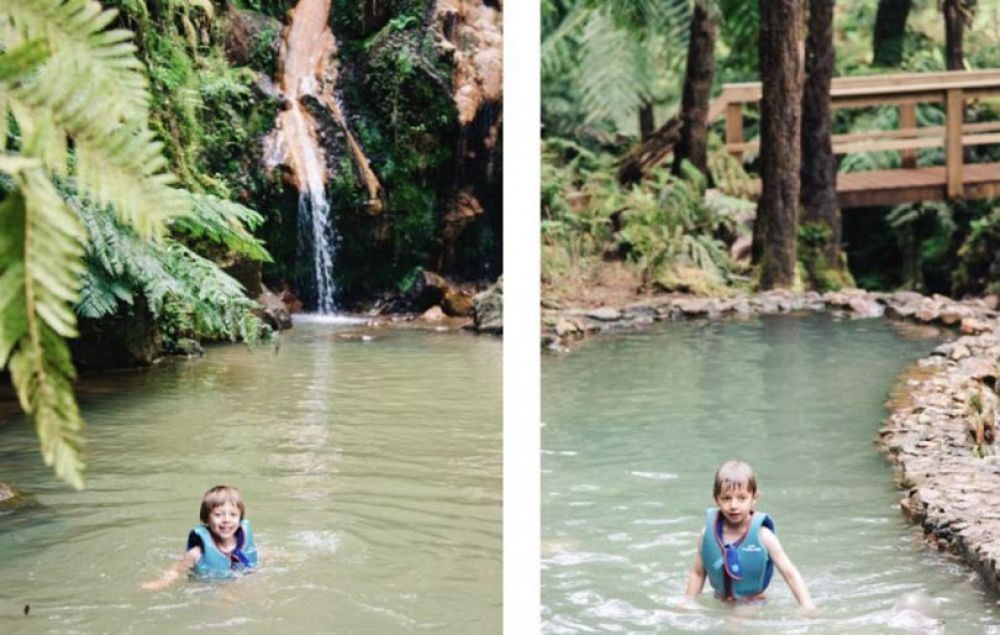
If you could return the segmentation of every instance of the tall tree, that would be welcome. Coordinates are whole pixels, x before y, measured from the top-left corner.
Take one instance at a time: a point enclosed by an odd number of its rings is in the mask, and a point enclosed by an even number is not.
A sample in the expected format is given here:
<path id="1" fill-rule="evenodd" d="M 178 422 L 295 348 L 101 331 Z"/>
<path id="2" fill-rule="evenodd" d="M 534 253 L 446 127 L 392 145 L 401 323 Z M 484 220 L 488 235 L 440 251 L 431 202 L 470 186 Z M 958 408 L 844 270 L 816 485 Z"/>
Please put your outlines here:
<path id="1" fill-rule="evenodd" d="M 879 0 L 873 36 L 873 65 L 895 67 L 901 64 L 903 56 L 903 47 L 906 21 L 912 5 L 912 0 Z"/>
<path id="2" fill-rule="evenodd" d="M 803 90 L 801 147 L 802 151 L 801 182 L 802 222 L 823 229 L 827 241 L 821 247 L 824 268 L 840 269 L 841 215 L 836 196 L 836 164 L 831 141 L 830 86 L 834 70 L 835 54 L 833 39 L 833 13 L 835 0 L 810 0 L 805 55 L 805 81 Z"/>
<path id="3" fill-rule="evenodd" d="M 944 0 L 943 8 L 945 27 L 945 53 L 946 69 L 951 70 L 964 70 L 963 43 L 963 37 L 967 15 L 970 10 L 970 3 L 966 0 Z"/>
<path id="4" fill-rule="evenodd" d="M 801 0 L 759 0 L 761 23 L 759 39 L 759 57 L 762 78 L 760 168 L 762 187 L 754 228 L 752 254 L 754 262 L 760 266 L 760 285 L 762 289 L 791 286 L 794 281 L 796 257 L 796 233 L 800 187 L 799 180 L 800 154 L 801 104 L 803 80 L 802 24 L 803 8 Z"/>
<path id="5" fill-rule="evenodd" d="M 714 73 L 715 58 L 716 24 L 704 1 L 698 1 L 695 5 L 691 21 L 686 68 L 681 109 L 681 117 L 682 123 L 679 141 L 674 151 L 673 171 L 679 174 L 682 161 L 687 159 L 704 174 L 708 175 L 707 160 L 707 119 L 711 89 Z"/>

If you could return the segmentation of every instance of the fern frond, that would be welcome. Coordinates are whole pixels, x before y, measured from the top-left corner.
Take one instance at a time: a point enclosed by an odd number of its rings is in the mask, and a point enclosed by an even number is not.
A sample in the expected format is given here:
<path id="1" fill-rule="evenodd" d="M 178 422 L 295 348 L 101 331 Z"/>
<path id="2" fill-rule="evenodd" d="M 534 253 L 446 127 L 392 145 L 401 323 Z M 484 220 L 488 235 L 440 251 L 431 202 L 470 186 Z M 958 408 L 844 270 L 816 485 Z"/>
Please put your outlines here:
<path id="1" fill-rule="evenodd" d="M 642 44 L 623 30 L 616 28 L 612 20 L 599 11 L 590 15 L 581 35 L 582 57 L 577 79 L 581 88 L 583 101 L 588 113 L 586 122 L 591 123 L 637 111 L 640 105 L 650 98 L 648 68 L 644 61 L 647 54 Z"/>
<path id="2" fill-rule="evenodd" d="M 76 296 L 81 264 L 83 230 L 76 218 L 63 202 L 39 163 L 31 159 L 3 157 L 0 168 L 13 178 L 16 189 L 0 206 L 0 270 L 6 271 L 0 282 L 0 364 L 7 365 L 22 408 L 34 422 L 46 464 L 54 467 L 56 474 L 80 490 L 83 486 L 82 433 L 84 425 L 74 398 L 72 384 L 75 374 L 64 338 L 76 335 L 76 318 L 69 306 Z"/>
<path id="3" fill-rule="evenodd" d="M 51 45 L 56 63 L 46 66 L 40 74 L 35 87 L 50 96 L 64 94 L 66 81 L 73 82 L 79 103 L 100 104 L 104 109 L 89 108 L 103 122 L 143 122 L 148 116 L 149 95 L 142 65 L 134 55 L 136 49 L 130 41 L 132 33 L 122 30 L 104 30 L 118 14 L 116 10 L 103 10 L 98 2 L 91 0 L 0 0 L 0 15 L 8 16 L 25 39 L 42 38 Z"/>
<path id="4" fill-rule="evenodd" d="M 272 258 L 265 248 L 262 241 L 247 230 L 257 228 L 263 221 L 263 217 L 255 211 L 237 203 L 214 196 L 190 193 L 192 215 L 174 220 L 171 229 L 182 231 L 194 238 L 207 238 L 241 255 L 258 261 L 271 262 Z"/>

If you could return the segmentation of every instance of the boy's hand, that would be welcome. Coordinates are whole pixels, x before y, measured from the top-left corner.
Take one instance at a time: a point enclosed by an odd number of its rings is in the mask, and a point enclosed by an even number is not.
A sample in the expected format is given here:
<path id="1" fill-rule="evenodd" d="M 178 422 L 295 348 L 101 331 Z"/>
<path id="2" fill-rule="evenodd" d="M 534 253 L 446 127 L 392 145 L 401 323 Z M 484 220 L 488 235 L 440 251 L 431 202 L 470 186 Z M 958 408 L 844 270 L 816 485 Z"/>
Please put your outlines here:
<path id="1" fill-rule="evenodd" d="M 810 603 L 809 604 L 801 606 L 799 613 L 802 617 L 809 618 L 815 618 L 819 616 L 819 610 L 814 604 Z"/>
<path id="2" fill-rule="evenodd" d="M 169 582 L 163 579 L 147 582 L 140 585 L 140 588 L 145 591 L 158 591 L 162 590 L 168 586 Z"/>
<path id="3" fill-rule="evenodd" d="M 166 588 L 180 576 L 176 570 L 171 569 L 166 572 L 162 578 L 144 583 L 140 585 L 141 590 L 152 591 L 160 591 Z"/>

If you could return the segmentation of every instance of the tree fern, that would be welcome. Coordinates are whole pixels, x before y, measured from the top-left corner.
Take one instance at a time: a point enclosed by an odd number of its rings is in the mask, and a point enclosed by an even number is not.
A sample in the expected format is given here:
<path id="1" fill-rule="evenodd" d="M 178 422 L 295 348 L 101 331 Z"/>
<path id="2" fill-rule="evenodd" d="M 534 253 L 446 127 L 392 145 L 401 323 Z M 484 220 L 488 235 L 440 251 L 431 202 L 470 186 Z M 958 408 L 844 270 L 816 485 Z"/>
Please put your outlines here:
<path id="1" fill-rule="evenodd" d="M 23 410 L 34 420 L 45 462 L 54 467 L 56 474 L 78 488 L 83 487 L 82 422 L 72 390 L 74 372 L 64 338 L 76 336 L 76 317 L 71 308 L 77 299 L 84 266 L 81 260 L 87 235 L 77 216 L 63 201 L 52 180 L 59 176 L 73 183 L 85 198 L 111 208 L 142 237 L 161 236 L 168 220 L 187 213 L 188 198 L 169 186 L 173 180 L 160 153 L 160 147 L 146 127 L 149 99 L 141 64 L 135 59 L 129 32 L 105 29 L 116 16 L 92 0 L 0 0 L 0 120 L 13 119 L 19 133 L 17 144 L 0 159 L 0 172 L 10 177 L 14 188 L 0 203 L 0 366 L 8 367 Z"/>
<path id="2" fill-rule="evenodd" d="M 591 1 L 577 2 L 563 14 L 551 7 L 547 13 L 549 26 L 543 37 L 541 52 L 544 118 L 549 126 L 576 120 L 592 124 L 598 123 L 619 132 L 635 129 L 637 108 L 644 103 L 672 101 L 679 97 L 679 84 L 688 34 L 690 11 L 689 0 L 625 0 L 614 3 Z"/>

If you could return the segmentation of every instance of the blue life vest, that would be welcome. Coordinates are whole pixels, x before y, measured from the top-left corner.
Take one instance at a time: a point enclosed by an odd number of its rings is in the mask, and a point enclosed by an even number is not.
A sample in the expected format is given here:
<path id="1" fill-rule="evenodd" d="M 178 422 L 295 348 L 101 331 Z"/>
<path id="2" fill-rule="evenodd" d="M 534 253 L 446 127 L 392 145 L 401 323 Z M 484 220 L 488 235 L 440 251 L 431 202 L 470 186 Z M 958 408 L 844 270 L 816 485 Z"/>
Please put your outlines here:
<path id="1" fill-rule="evenodd" d="M 722 519 L 718 508 L 709 508 L 706 514 L 705 530 L 700 549 L 702 561 L 713 589 L 724 599 L 747 599 L 762 593 L 770 583 L 773 573 L 773 563 L 767 550 L 760 542 L 760 528 L 764 526 L 775 532 L 774 523 L 766 513 L 756 511 L 752 514 L 748 531 L 738 540 L 728 545 L 724 544 L 722 537 Z"/>
<path id="2" fill-rule="evenodd" d="M 189 534 L 187 545 L 187 551 L 196 546 L 200 546 L 202 550 L 202 556 L 194 566 L 193 571 L 194 575 L 205 578 L 232 578 L 239 572 L 252 569 L 258 565 L 257 552 L 254 541 L 252 529 L 248 521 L 243 519 L 235 535 L 237 544 L 232 553 L 228 555 L 219 550 L 207 526 L 203 524 L 193 528 Z"/>

